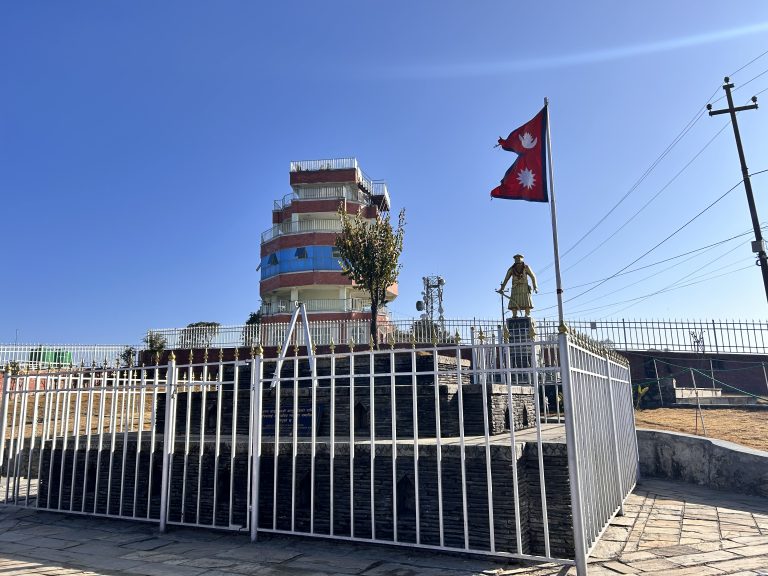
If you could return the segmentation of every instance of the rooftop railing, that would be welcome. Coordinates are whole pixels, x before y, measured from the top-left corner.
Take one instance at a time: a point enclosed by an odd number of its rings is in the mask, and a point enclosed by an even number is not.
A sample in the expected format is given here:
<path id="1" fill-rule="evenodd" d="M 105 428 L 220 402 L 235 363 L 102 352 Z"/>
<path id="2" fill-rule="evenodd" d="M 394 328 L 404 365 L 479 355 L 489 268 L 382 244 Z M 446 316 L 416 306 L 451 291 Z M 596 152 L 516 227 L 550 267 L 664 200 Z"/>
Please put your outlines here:
<path id="1" fill-rule="evenodd" d="M 292 161 L 290 164 L 290 172 L 312 171 L 350 169 L 359 169 L 357 159 L 352 156 L 347 158 L 326 159 L 316 160 Z"/>

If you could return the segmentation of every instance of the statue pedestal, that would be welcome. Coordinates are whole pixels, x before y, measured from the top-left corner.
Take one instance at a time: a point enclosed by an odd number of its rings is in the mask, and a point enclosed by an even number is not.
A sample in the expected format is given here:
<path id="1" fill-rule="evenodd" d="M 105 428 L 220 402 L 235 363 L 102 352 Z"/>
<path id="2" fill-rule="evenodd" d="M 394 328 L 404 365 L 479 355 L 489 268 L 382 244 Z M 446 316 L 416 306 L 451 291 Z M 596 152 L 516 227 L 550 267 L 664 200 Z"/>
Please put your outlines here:
<path id="1" fill-rule="evenodd" d="M 530 317 L 512 317 L 506 319 L 506 326 L 509 333 L 509 343 L 523 343 L 532 341 L 533 331 L 535 327 L 535 321 Z"/>
<path id="2" fill-rule="evenodd" d="M 535 323 L 531 317 L 514 317 L 506 319 L 506 327 L 509 334 L 509 343 L 513 345 L 510 351 L 511 368 L 531 368 L 531 360 L 532 346 L 525 344 L 531 344 L 533 339 Z M 531 373 L 523 373 L 521 374 L 515 374 L 515 384 L 522 385 L 532 385 Z"/>

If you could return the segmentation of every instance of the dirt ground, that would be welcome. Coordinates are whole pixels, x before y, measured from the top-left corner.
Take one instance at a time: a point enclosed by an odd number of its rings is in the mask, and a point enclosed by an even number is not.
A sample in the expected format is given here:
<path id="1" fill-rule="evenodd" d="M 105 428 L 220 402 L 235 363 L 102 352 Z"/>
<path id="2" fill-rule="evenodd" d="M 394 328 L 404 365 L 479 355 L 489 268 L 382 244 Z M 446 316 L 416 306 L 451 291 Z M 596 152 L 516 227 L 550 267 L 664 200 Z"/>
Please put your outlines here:
<path id="1" fill-rule="evenodd" d="M 703 418 L 706 435 L 702 428 L 702 422 L 697 410 L 685 408 L 659 408 L 635 411 L 635 420 L 637 428 L 645 428 L 674 431 L 722 439 L 760 450 L 768 451 L 768 410 L 718 409 L 702 410 Z"/>

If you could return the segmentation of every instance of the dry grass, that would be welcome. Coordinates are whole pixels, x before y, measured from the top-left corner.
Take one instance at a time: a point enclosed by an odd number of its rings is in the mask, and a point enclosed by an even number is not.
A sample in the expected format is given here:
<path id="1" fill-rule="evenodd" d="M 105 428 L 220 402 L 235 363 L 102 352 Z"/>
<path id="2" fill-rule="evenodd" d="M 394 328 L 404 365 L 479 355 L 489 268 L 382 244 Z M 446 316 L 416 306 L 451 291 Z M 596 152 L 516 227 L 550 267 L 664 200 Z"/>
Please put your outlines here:
<path id="1" fill-rule="evenodd" d="M 725 440 L 760 450 L 768 451 L 768 411 L 756 411 L 733 408 L 735 409 L 721 409 L 703 410 L 703 418 L 707 437 Z M 704 436 L 701 419 L 697 410 L 693 409 L 671 408 L 659 408 L 635 411 L 635 421 L 637 427 L 680 432 Z"/>

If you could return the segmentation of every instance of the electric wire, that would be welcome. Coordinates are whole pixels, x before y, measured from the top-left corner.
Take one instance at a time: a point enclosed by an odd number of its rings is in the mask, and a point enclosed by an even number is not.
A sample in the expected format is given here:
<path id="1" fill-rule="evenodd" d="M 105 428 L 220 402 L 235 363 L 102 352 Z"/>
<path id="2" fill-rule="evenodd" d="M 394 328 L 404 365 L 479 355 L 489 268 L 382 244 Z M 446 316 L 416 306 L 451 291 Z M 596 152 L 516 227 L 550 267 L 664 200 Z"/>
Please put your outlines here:
<path id="1" fill-rule="evenodd" d="M 634 287 L 641 283 L 651 279 L 683 264 L 701 256 L 705 254 L 696 254 L 691 256 L 679 264 L 675 264 L 633 283 L 627 285 L 612 291 L 611 294 L 613 295 L 626 289 Z M 699 268 L 687 274 L 681 278 L 663 288 L 662 290 L 671 287 L 702 270 L 710 266 L 719 259 L 741 247 L 737 245 L 719 256 L 710 260 L 710 261 Z M 606 296 L 598 296 L 581 304 L 586 304 L 604 299 Z M 643 298 L 647 298 L 655 294 L 648 294 Z M 613 304 L 606 304 L 605 307 L 611 307 Z"/>
<path id="2" fill-rule="evenodd" d="M 739 186 L 744 180 L 740 180 L 736 184 L 703 209 L 693 217 L 662 240 L 631 262 L 613 274 L 594 286 L 564 301 L 567 302 L 572 301 L 582 296 L 604 284 L 608 281 L 616 277 L 619 273 L 623 272 L 671 239 L 713 207 Z"/>
<path id="3" fill-rule="evenodd" d="M 578 314 L 582 314 L 586 312 L 590 312 L 637 301 L 645 299 L 652 296 L 685 288 L 715 279 L 716 278 L 754 268 L 752 264 L 735 270 L 721 273 L 694 281 L 688 283 L 684 285 L 672 287 L 656 291 L 652 293 L 644 295 L 638 297 L 591 308 L 578 310 L 571 313 Z M 600 319 L 601 320 L 619 312 L 617 311 Z"/>
<path id="4" fill-rule="evenodd" d="M 734 76 L 739 72 L 743 70 L 761 58 L 766 55 L 768 55 L 768 50 L 766 50 L 739 68 L 735 71 L 730 74 L 729 73 L 729 77 L 733 77 Z"/>
<path id="5" fill-rule="evenodd" d="M 641 207 L 637 210 L 618 228 L 595 247 L 581 258 L 583 260 L 591 255 L 603 246 L 631 222 L 654 201 L 689 168 L 694 161 L 700 156 L 729 125 L 729 123 L 725 123 L 721 129 L 681 168 L 678 172 Z M 571 269 L 580 263 L 580 261 L 564 269 L 566 271 Z"/>
<path id="6" fill-rule="evenodd" d="M 649 268 L 698 252 L 710 249 L 733 240 L 746 236 L 752 233 L 752 228 L 742 233 L 708 245 L 704 246 L 655 262 L 632 269 L 618 274 L 617 277 L 629 274 Z M 599 279 L 569 287 L 574 289 L 596 284 L 603 279 Z M 555 290 L 539 292 L 543 295 L 550 294 L 555 294 Z M 768 226 L 762 223 L 761 230 L 768 230 Z"/>
<path id="7" fill-rule="evenodd" d="M 564 252 L 560 255 L 561 259 L 565 257 L 591 234 L 599 225 L 603 223 L 628 196 L 632 194 L 656 167 L 687 134 L 705 113 L 707 104 L 714 104 L 726 97 L 722 96 L 716 100 L 712 100 L 722 87 L 718 86 L 707 100 L 706 104 L 701 107 L 667 147 L 652 163 L 621 199 L 595 224 Z M 768 54 L 768 49 L 752 59 L 730 74 L 729 77 L 734 76 Z M 742 88 L 768 72 L 767 68 L 738 87 Z M 544 272 L 553 266 L 555 262 L 550 262 L 543 270 Z M 631 220 L 638 215 L 637 211 L 630 219 Z M 630 221 L 626 221 L 619 230 L 625 226 Z M 639 210 L 641 211 L 649 204 L 647 203 Z M 722 128 L 715 137 L 723 132 Z M 680 174 L 679 172 L 668 185 Z M 606 240 L 598 246 L 598 248 L 603 245 Z M 656 198 L 661 191 L 651 200 Z M 593 250 L 588 255 L 593 254 Z M 705 147 L 709 145 L 710 141 Z"/>

